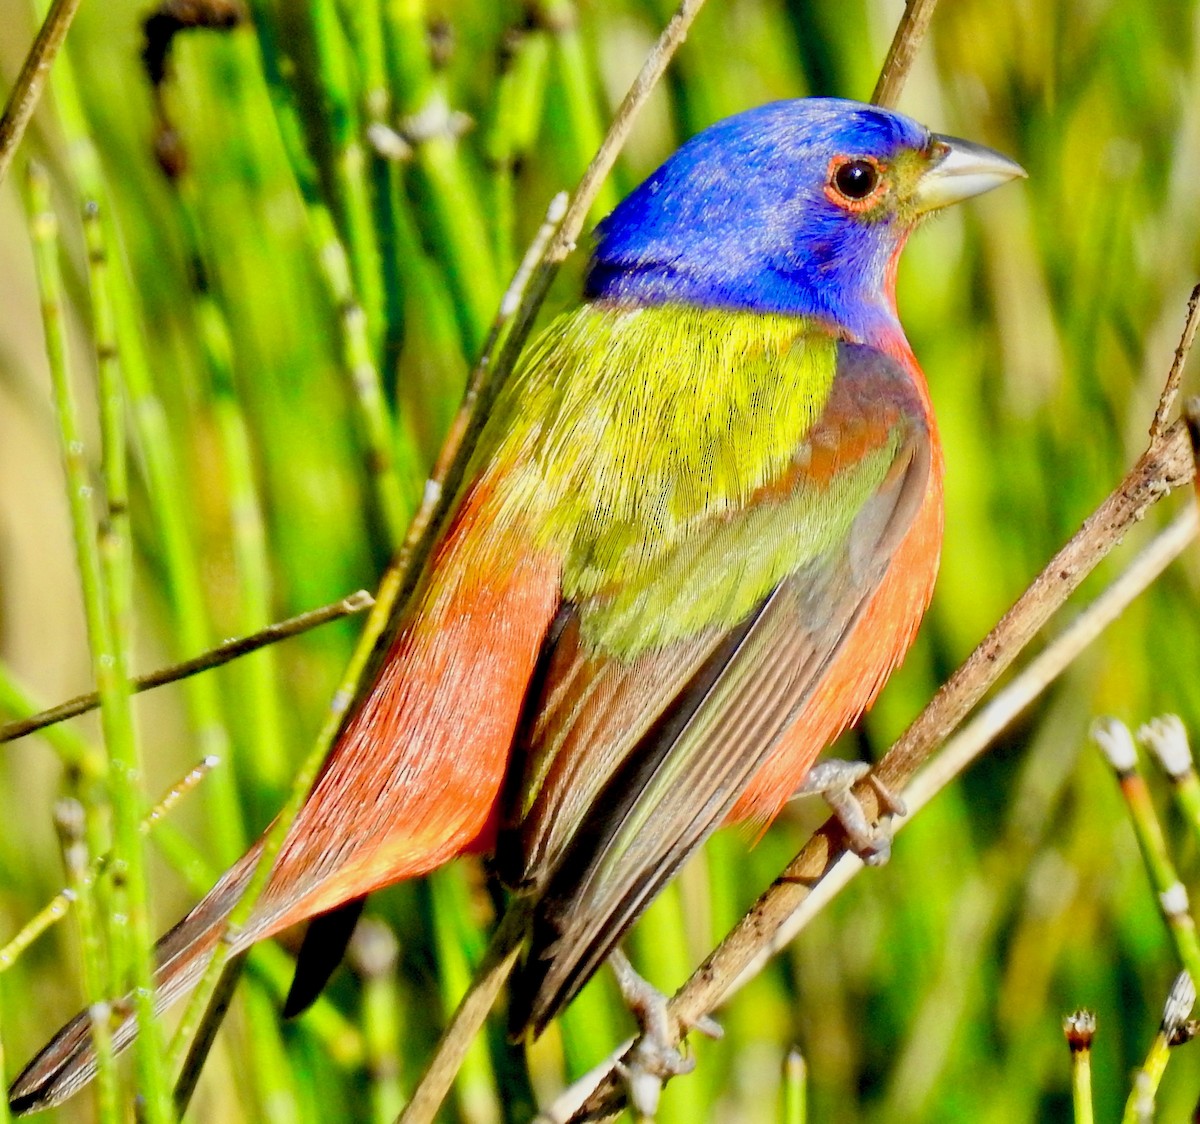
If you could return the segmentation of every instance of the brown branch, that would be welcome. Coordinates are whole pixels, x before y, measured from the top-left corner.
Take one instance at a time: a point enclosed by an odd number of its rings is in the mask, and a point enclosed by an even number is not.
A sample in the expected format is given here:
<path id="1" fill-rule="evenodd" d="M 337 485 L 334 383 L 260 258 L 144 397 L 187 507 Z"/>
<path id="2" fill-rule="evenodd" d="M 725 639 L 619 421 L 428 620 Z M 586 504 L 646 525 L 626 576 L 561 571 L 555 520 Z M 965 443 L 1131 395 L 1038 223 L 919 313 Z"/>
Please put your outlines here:
<path id="1" fill-rule="evenodd" d="M 55 59 L 77 10 L 80 0 L 54 0 L 23 64 L 15 84 L 10 92 L 0 123 L 0 184 L 4 180 L 21 139 L 35 110 Z"/>
<path id="2" fill-rule="evenodd" d="M 1188 302 L 1184 330 L 1177 348 L 1150 427 L 1149 435 L 1152 440 L 1160 435 L 1166 425 L 1167 416 L 1178 393 L 1187 357 L 1192 347 L 1200 320 L 1200 283 L 1192 291 Z"/>
<path id="3" fill-rule="evenodd" d="M 903 86 L 926 34 L 938 0 L 907 0 L 905 12 L 898 25 L 871 99 L 874 104 L 892 109 L 898 101 Z"/>
<path id="4" fill-rule="evenodd" d="M 901 792 L 907 812 L 893 820 L 894 831 L 899 831 L 988 748 L 1003 731 L 1038 698 L 1121 613 L 1193 542 L 1200 527 L 1200 516 L 1195 505 L 1189 505 L 1137 555 L 1125 570 L 984 706 L 975 713 L 970 722 L 953 734 Z M 762 970 L 771 957 L 793 940 L 814 916 L 823 908 L 865 867 L 853 854 L 844 854 L 815 889 L 732 983 L 725 996 L 733 995 Z"/>
<path id="5" fill-rule="evenodd" d="M 191 659 L 137 677 L 130 681 L 131 693 L 138 693 L 192 676 L 334 620 L 363 611 L 373 605 L 373 597 L 363 589 L 339 601 L 271 625 L 248 636 L 227 641 Z M 99 706 L 99 693 L 93 692 L 72 699 L 28 717 L 0 724 L 0 743 L 8 742 L 95 709 Z"/>
<path id="6" fill-rule="evenodd" d="M 1154 440 L 1117 489 L 1099 507 L 1037 577 L 1021 597 L 942 688 L 882 760 L 874 774 L 890 789 L 897 792 L 1007 669 L 1049 618 L 1150 507 L 1173 489 L 1193 479 L 1196 470 L 1185 425 L 1179 421 Z M 673 998 L 669 1008 L 679 1025 L 690 1026 L 713 1009 L 737 979 L 848 850 L 841 826 L 833 818 L 825 823 Z M 574 1121 L 605 1120 L 622 1108 L 624 1095 L 618 1078 L 610 1073 L 586 1101 Z M 854 790 L 869 821 L 880 814 L 878 791 L 865 783 Z"/>

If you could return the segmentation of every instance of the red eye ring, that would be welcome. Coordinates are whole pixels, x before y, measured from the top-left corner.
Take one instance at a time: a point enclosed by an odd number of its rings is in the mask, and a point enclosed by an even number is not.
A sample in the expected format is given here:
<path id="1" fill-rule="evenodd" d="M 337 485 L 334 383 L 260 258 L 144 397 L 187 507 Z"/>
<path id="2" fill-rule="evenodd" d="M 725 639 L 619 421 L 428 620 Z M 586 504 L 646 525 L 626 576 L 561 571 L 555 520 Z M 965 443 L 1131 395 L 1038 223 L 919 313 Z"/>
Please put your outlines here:
<path id="1" fill-rule="evenodd" d="M 830 160 L 824 192 L 827 198 L 841 209 L 857 214 L 872 208 L 886 188 L 885 167 L 873 157 L 841 155 Z"/>

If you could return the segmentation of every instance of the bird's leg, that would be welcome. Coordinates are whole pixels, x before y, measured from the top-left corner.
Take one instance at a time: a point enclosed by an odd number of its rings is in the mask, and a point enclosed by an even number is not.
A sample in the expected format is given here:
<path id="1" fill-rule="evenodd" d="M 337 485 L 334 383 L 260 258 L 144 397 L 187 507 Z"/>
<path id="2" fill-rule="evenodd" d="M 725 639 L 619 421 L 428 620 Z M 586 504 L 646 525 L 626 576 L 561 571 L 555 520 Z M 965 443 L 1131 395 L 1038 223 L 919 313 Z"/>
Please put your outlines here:
<path id="1" fill-rule="evenodd" d="M 690 1072 L 695 1066 L 694 1058 L 687 1057 L 671 1042 L 670 1029 L 671 1016 L 666 997 L 638 974 L 619 946 L 610 955 L 609 960 L 624 1001 L 639 1024 L 641 1034 L 629 1053 L 627 1060 L 617 1065 L 625 1084 L 630 1105 L 639 1119 L 652 1120 L 655 1116 L 663 1083 L 672 1077 Z M 713 1019 L 703 1016 L 693 1027 L 710 1038 L 721 1038 L 723 1031 Z"/>
<path id="2" fill-rule="evenodd" d="M 892 832 L 888 820 L 891 815 L 904 815 L 906 810 L 903 801 L 889 790 L 871 771 L 871 766 L 862 762 L 851 762 L 834 759 L 814 764 L 795 796 L 821 794 L 845 830 L 851 849 L 867 865 L 885 864 L 890 856 Z M 865 777 L 878 793 L 882 815 L 874 825 L 868 823 L 860 802 L 853 794 L 853 786 Z"/>

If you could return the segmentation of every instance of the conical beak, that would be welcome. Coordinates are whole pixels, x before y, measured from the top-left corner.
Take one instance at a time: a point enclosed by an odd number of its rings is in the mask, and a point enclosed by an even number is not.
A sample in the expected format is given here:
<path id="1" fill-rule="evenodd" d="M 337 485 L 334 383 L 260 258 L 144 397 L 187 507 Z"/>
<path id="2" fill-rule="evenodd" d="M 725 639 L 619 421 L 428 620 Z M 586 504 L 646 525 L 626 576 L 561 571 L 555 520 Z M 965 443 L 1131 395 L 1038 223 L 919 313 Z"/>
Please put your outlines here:
<path id="1" fill-rule="evenodd" d="M 1016 178 L 1023 178 L 1027 174 L 1018 164 L 992 149 L 955 137 L 932 134 L 933 150 L 931 165 L 917 183 L 914 196 L 917 208 L 921 212 L 936 210 L 986 192 Z"/>

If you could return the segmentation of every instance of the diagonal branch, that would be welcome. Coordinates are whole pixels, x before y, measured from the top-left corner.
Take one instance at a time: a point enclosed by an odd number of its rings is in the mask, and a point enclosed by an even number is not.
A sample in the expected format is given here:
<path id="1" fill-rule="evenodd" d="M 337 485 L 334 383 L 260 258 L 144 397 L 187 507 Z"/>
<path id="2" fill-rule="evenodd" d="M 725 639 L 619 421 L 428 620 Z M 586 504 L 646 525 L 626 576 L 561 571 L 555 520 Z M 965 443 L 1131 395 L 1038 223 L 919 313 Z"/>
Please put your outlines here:
<path id="1" fill-rule="evenodd" d="M 23 64 L 15 84 L 11 90 L 0 121 L 0 183 L 4 180 L 21 139 L 36 108 L 54 60 L 65 39 L 81 0 L 54 0 Z"/>
<path id="2" fill-rule="evenodd" d="M 373 605 L 373 597 L 363 589 L 338 601 L 270 625 L 250 635 L 227 641 L 191 659 L 132 678 L 129 685 L 131 693 L 138 693 L 192 676 L 334 620 L 363 611 Z M 100 705 L 99 693 L 92 692 L 66 701 L 31 716 L 0 724 L 0 743 L 11 741 L 71 718 L 90 712 Z"/>
<path id="3" fill-rule="evenodd" d="M 1047 565 L 1019 599 L 942 688 L 882 760 L 873 774 L 888 788 L 898 792 L 1013 662 L 1066 599 L 1158 500 L 1194 478 L 1195 466 L 1185 424 L 1180 420 L 1157 437 L 1119 485 Z M 831 818 L 812 837 L 771 886 L 673 998 L 668 1008 L 679 1025 L 690 1026 L 717 1006 L 735 979 L 739 978 L 848 851 L 841 825 Z M 624 1096 L 619 1079 L 610 1071 L 572 1120 L 577 1121 L 605 1120 L 623 1107 Z M 870 784 L 862 784 L 854 791 L 870 821 L 881 813 L 878 791 Z"/>
<path id="4" fill-rule="evenodd" d="M 907 0 L 905 12 L 898 25 L 871 99 L 874 104 L 889 108 L 894 107 L 929 27 L 937 0 Z"/>

